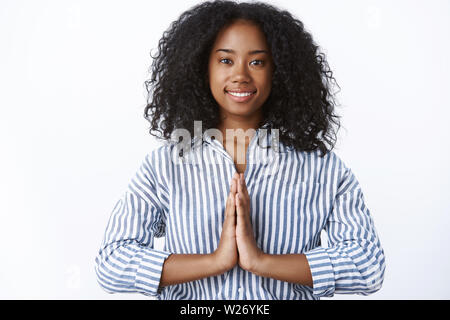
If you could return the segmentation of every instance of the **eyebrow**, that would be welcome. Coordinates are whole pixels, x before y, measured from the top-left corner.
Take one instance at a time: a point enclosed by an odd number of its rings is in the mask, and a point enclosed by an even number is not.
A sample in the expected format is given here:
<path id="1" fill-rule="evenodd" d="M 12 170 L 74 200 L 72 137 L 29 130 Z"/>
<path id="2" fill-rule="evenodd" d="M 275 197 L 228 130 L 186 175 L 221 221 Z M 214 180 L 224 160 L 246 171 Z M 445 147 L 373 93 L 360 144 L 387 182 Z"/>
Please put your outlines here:
<path id="1" fill-rule="evenodd" d="M 253 50 L 248 52 L 249 55 L 253 55 L 261 53 L 265 53 L 268 54 L 268 51 L 266 50 Z M 230 49 L 217 49 L 216 52 L 222 51 L 225 52 L 235 54 L 236 52 L 234 50 Z"/>

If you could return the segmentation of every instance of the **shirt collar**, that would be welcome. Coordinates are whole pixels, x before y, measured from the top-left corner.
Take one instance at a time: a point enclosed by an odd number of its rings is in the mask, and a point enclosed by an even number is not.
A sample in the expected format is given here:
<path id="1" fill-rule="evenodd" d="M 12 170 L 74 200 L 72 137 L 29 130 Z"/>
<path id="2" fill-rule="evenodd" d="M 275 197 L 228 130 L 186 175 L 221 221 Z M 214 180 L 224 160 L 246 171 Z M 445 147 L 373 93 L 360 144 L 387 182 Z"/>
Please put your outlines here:
<path id="1" fill-rule="evenodd" d="M 193 148 L 197 148 L 201 146 L 201 144 L 208 143 L 206 144 L 212 145 L 221 144 L 220 142 L 215 139 L 214 139 L 213 135 L 211 131 L 206 130 L 203 134 L 203 136 L 202 137 L 198 136 L 194 136 L 191 143 L 191 147 Z M 266 129 L 267 132 L 268 130 L 268 135 L 270 135 L 270 127 L 267 123 L 256 129 L 256 132 L 253 138 L 261 136 L 264 132 L 265 131 L 261 129 Z"/>
<path id="2" fill-rule="evenodd" d="M 252 138 L 249 145 L 250 150 L 257 148 L 261 149 L 260 151 L 272 149 L 271 151 L 279 153 L 285 153 L 290 151 L 291 149 L 287 148 L 279 139 L 277 132 L 273 130 L 269 124 L 266 123 L 256 129 L 255 135 Z M 196 150 L 203 146 L 207 145 L 215 150 L 227 154 L 221 142 L 213 138 L 211 131 L 206 130 L 203 134 L 203 136 L 196 136 L 192 139 L 191 146 L 191 150 Z"/>

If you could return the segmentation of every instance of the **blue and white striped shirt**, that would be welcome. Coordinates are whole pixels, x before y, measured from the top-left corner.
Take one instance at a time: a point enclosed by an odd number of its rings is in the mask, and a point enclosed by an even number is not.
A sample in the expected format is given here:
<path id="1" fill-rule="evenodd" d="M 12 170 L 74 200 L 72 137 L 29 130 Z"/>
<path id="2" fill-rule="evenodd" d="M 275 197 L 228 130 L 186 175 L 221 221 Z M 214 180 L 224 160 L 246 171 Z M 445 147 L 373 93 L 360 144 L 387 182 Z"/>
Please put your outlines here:
<path id="1" fill-rule="evenodd" d="M 196 137 L 193 148 L 184 155 L 184 163 L 172 162 L 177 149 L 174 143 L 168 143 L 148 153 L 140 167 L 112 211 L 100 250 L 95 260 L 95 269 L 100 286 L 109 293 L 135 292 L 155 296 L 159 299 L 267 299 L 298 300 L 332 296 L 336 293 L 353 293 L 367 295 L 380 289 L 384 280 L 385 257 L 369 211 L 364 202 L 363 192 L 354 174 L 332 150 L 322 159 L 317 152 L 300 152 L 286 147 L 281 143 L 270 148 L 271 132 L 259 128 L 249 143 L 246 161 L 245 180 L 251 200 L 251 218 L 257 244 L 265 253 L 276 254 L 302 253 L 306 255 L 313 279 L 313 288 L 301 285 L 258 276 L 236 266 L 224 274 L 185 283 L 160 288 L 159 283 L 165 259 L 171 254 L 211 254 L 217 247 L 220 239 L 226 203 L 232 177 L 236 170 L 233 160 L 219 141 L 206 134 L 203 140 Z M 154 250 L 154 238 L 165 236 L 165 244 L 162 250 Z M 321 244 L 321 233 L 325 230 L 328 244 Z"/>

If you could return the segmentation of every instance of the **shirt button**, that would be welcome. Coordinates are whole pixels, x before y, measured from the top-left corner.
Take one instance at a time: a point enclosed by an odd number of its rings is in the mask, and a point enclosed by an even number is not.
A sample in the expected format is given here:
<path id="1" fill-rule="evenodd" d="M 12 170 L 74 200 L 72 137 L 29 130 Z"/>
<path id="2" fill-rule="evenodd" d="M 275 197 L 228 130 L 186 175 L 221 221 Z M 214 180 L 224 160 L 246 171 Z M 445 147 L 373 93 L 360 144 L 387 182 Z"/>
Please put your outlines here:
<path id="1" fill-rule="evenodd" d="M 243 290 L 242 287 L 239 287 L 238 290 L 239 293 L 242 293 Z"/>

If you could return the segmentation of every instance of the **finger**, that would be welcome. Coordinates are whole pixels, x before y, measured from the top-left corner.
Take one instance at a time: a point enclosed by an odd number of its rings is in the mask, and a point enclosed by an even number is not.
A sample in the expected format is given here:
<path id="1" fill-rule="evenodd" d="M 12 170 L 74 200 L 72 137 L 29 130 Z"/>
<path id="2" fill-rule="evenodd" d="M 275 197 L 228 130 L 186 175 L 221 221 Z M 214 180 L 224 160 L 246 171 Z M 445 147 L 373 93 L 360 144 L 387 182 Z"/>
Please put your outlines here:
<path id="1" fill-rule="evenodd" d="M 245 183 L 245 179 L 243 174 L 241 174 L 240 178 L 240 182 L 243 195 L 247 196 L 248 197 L 249 195 L 248 190 Z"/>
<path id="2" fill-rule="evenodd" d="M 233 178 L 231 179 L 235 180 L 236 184 L 236 187 L 239 183 L 240 175 L 236 172 L 233 176 Z"/>
<path id="3" fill-rule="evenodd" d="M 245 187 L 243 184 L 243 175 L 241 175 L 237 183 L 237 192 L 239 195 L 239 204 L 242 208 L 243 207 L 245 206 L 247 197 L 246 196 Z M 238 203 L 238 200 L 236 200 L 236 203 Z"/>
<path id="4" fill-rule="evenodd" d="M 240 174 L 239 177 L 238 181 L 241 188 L 242 191 L 245 185 L 245 180 L 243 174 Z"/>
<path id="5" fill-rule="evenodd" d="M 235 191 L 236 187 L 233 185 L 232 184 L 230 191 L 229 197 L 230 201 L 230 205 L 234 205 L 235 201 L 235 197 L 236 189 Z"/>
<path id="6" fill-rule="evenodd" d="M 234 231 L 236 224 L 236 218 L 235 214 L 230 214 L 226 216 L 224 221 L 223 223 L 223 227 L 222 232 L 226 232 L 227 235 L 232 236 L 234 235 Z"/>
<path id="7" fill-rule="evenodd" d="M 235 223 L 234 221 L 236 214 L 235 201 L 234 197 L 235 198 L 232 194 L 230 194 L 227 201 L 228 201 L 227 205 L 226 212 L 225 222 L 228 221 L 232 222 L 233 224 Z"/>
<path id="8" fill-rule="evenodd" d="M 239 215 L 243 213 L 243 207 L 242 202 L 241 195 L 238 191 L 238 194 L 237 192 L 235 196 L 236 210 L 237 214 Z"/>
<path id="9" fill-rule="evenodd" d="M 235 190 L 236 188 L 232 181 L 232 183 L 230 188 L 230 192 L 227 199 L 226 210 L 226 214 L 229 215 L 234 215 L 235 213 Z"/>
<path id="10" fill-rule="evenodd" d="M 251 223 L 250 218 L 246 212 L 244 207 L 243 204 L 242 198 L 239 198 L 240 194 L 237 194 L 236 197 L 237 204 L 236 207 L 236 225 L 242 226 L 240 227 L 244 229 L 244 230 L 248 228 Z"/>
<path id="11" fill-rule="evenodd" d="M 236 208 L 236 214 L 237 212 L 235 219 L 236 223 L 236 227 L 239 227 L 240 230 L 245 232 L 249 232 L 249 230 L 252 230 L 252 225 L 251 220 L 249 214 L 246 213 L 245 208 L 241 205 L 237 205 Z"/>
<path id="12" fill-rule="evenodd" d="M 245 216 L 246 212 L 245 211 L 245 202 L 243 198 L 242 193 L 238 193 L 240 192 L 236 193 L 235 201 L 236 205 L 236 210 L 237 216 Z"/>
<path id="13" fill-rule="evenodd" d="M 233 178 L 232 180 L 231 187 L 231 192 L 233 195 L 234 197 L 235 195 L 235 194 L 237 191 L 237 184 L 236 179 Z"/>

